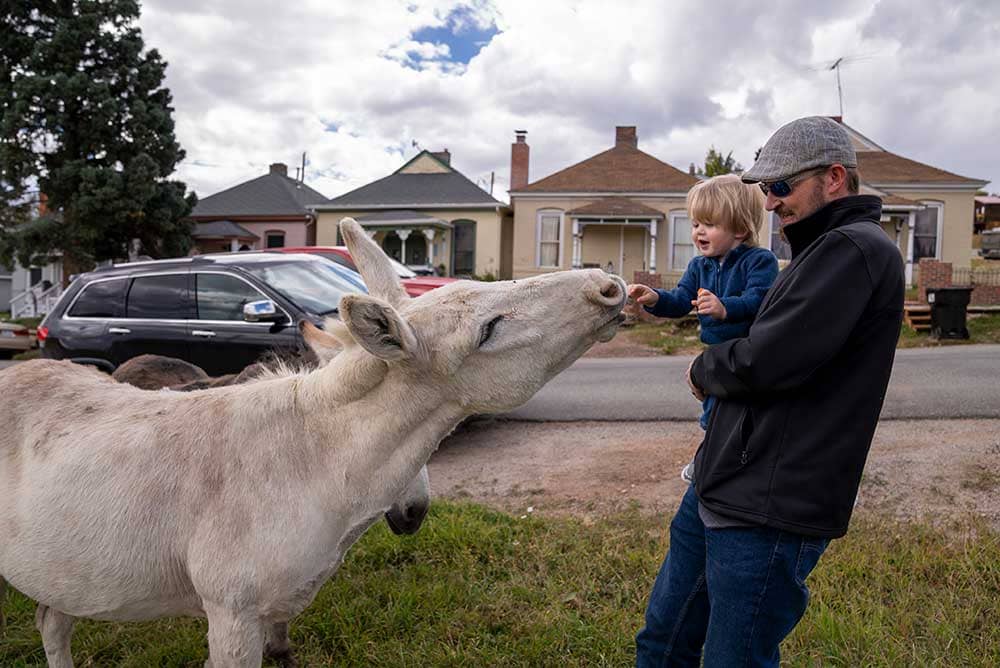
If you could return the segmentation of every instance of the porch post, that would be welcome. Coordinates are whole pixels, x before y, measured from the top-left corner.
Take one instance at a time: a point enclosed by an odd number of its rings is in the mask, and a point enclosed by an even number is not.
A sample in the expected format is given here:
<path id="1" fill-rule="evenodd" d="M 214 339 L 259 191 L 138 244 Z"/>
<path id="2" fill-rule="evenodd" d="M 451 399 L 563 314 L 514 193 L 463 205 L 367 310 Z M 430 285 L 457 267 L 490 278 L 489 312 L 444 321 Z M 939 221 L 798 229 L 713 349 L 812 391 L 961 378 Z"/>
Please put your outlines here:
<path id="1" fill-rule="evenodd" d="M 433 243 L 436 232 L 435 228 L 426 228 L 422 230 L 422 232 L 426 239 L 427 249 L 427 263 L 429 267 L 434 268 L 434 259 L 433 255 L 434 249 L 434 243 Z"/>
<path id="2" fill-rule="evenodd" d="M 656 257 L 658 221 L 655 219 L 651 219 L 649 223 L 650 235 L 650 250 L 649 273 L 656 273 Z"/>
<path id="3" fill-rule="evenodd" d="M 401 263 L 406 264 L 406 241 L 412 231 L 408 229 L 395 229 L 397 235 L 401 241 Z"/>
<path id="4" fill-rule="evenodd" d="M 913 283 L 913 268 L 914 252 L 915 230 L 915 211 L 910 211 L 908 215 L 908 244 L 905 268 L 905 278 L 907 287 L 912 287 Z"/>
<path id="5" fill-rule="evenodd" d="M 573 243 L 572 250 L 572 262 L 571 267 L 574 269 L 582 268 L 582 227 L 578 219 L 573 219 L 572 224 L 572 239 Z"/>

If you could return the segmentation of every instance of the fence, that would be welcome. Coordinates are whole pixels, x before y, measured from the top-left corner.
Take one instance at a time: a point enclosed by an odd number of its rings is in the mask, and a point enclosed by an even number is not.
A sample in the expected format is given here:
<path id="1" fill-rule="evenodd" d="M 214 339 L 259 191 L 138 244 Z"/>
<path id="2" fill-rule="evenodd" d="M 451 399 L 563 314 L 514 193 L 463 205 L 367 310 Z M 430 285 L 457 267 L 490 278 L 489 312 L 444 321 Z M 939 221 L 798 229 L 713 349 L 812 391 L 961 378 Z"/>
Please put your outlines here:
<path id="1" fill-rule="evenodd" d="M 973 287 L 970 304 L 976 306 L 1000 305 L 1000 270 L 980 268 L 971 269 L 962 267 L 953 268 L 952 264 L 926 258 L 919 262 L 918 290 L 919 300 L 926 301 L 926 288 L 961 286 Z"/>
<path id="2" fill-rule="evenodd" d="M 960 267 L 952 269 L 952 284 L 958 286 L 1000 286 L 1000 269 L 984 268 L 968 268 Z"/>

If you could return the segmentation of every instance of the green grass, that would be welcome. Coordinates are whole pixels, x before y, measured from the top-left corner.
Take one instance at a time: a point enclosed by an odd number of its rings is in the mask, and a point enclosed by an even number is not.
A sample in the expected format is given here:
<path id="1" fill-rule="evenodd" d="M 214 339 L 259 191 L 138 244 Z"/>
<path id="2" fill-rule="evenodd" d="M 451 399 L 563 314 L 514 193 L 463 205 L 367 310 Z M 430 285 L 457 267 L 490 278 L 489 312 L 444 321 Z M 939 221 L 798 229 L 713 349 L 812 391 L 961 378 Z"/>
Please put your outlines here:
<path id="1" fill-rule="evenodd" d="M 32 317 L 26 317 L 11 319 L 9 312 L 0 312 L 0 321 L 9 322 L 26 326 L 33 329 L 37 329 L 38 326 L 44 318 L 44 316 Z"/>
<path id="2" fill-rule="evenodd" d="M 316 601 L 292 623 L 292 640 L 304 666 L 629 666 L 646 596 L 665 549 L 666 517 L 652 518 L 632 512 L 594 523 L 530 516 L 526 520 L 466 503 L 435 502 L 423 529 L 413 538 L 395 538 L 380 523 L 352 549 L 340 574 L 322 589 Z M 972 519 L 940 529 L 859 518 L 847 538 L 834 541 L 811 578 L 812 600 L 806 616 L 784 645 L 784 664 L 792 666 L 997 666 L 1000 656 L 1000 536 Z M 82 621 L 74 634 L 74 655 L 78 666 L 201 666 L 207 655 L 204 620 L 175 620 L 122 624 Z M 16 592 L 8 602 L 9 628 L 0 645 L 0 666 L 44 665 L 44 655 L 32 623 L 34 604 Z"/>

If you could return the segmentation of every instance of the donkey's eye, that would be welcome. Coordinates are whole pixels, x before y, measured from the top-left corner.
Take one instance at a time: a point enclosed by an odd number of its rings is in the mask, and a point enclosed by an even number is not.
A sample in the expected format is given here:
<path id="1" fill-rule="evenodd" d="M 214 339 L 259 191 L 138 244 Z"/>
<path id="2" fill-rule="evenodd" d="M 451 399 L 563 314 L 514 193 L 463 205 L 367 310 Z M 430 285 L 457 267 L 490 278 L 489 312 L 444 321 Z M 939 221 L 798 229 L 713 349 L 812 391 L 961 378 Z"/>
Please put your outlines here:
<path id="1" fill-rule="evenodd" d="M 486 343 L 491 337 L 497 324 L 502 320 L 503 316 L 498 316 L 493 319 L 483 326 L 481 333 L 479 344 L 480 347 Z"/>

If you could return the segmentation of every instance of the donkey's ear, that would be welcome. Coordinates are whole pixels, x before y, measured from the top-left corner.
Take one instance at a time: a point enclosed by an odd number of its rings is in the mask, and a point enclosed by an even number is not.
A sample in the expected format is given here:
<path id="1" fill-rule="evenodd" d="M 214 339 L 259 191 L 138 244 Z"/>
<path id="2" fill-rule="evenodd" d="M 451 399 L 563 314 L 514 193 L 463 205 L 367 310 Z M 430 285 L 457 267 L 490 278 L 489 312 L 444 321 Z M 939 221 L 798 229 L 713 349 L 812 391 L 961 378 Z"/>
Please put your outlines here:
<path id="1" fill-rule="evenodd" d="M 384 251 L 367 235 L 362 227 L 354 219 L 347 217 L 339 222 L 340 231 L 355 263 L 367 286 L 370 294 L 386 301 L 394 307 L 399 308 L 410 299 L 400 283 L 400 279 Z"/>
<path id="2" fill-rule="evenodd" d="M 343 345 L 340 340 L 330 333 L 320 329 L 307 320 L 302 320 L 299 324 L 299 330 L 305 342 L 317 357 L 321 364 L 325 365 L 343 349 Z"/>
<path id="3" fill-rule="evenodd" d="M 420 348 L 418 340 L 413 330 L 392 306 L 378 299 L 363 295 L 348 294 L 341 297 L 339 308 L 340 317 L 358 344 L 377 357 L 387 361 L 401 361 L 418 357 Z"/>

